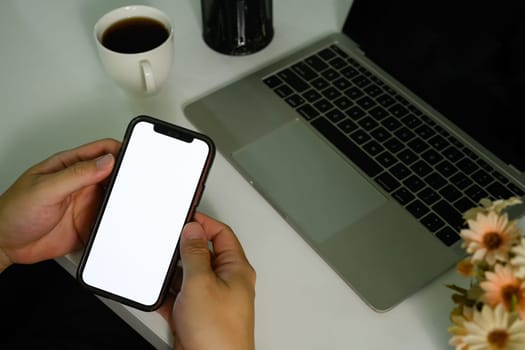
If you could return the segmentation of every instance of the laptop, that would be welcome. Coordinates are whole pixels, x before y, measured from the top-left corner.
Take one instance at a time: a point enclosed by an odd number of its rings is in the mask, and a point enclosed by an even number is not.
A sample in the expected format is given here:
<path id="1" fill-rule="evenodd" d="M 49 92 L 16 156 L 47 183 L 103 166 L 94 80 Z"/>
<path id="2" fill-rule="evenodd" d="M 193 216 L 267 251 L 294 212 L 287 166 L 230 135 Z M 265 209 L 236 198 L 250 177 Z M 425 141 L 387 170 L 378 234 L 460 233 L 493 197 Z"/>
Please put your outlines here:
<path id="1" fill-rule="evenodd" d="M 197 129 L 213 137 L 218 149 L 324 260 L 375 311 L 389 310 L 455 265 L 464 255 L 458 233 L 463 225 L 462 213 L 477 204 L 481 198 L 505 198 L 524 195 L 525 148 L 521 144 L 523 132 L 514 126 L 524 115 L 519 108 L 525 88 L 525 47 L 524 5 L 519 2 L 484 2 L 353 0 L 343 29 L 293 52 L 244 77 L 188 104 L 183 111 Z"/>

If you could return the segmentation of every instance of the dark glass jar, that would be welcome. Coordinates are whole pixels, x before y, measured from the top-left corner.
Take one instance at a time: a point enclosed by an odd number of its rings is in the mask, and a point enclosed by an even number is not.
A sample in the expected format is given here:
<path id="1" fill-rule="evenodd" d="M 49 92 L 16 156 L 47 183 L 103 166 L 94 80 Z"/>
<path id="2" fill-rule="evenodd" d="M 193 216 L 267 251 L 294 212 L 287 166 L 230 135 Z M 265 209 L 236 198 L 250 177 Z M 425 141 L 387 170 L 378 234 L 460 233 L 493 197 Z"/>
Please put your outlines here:
<path id="1" fill-rule="evenodd" d="M 271 42 L 274 32 L 273 28 L 272 5 L 272 0 L 201 0 L 203 28 L 203 36 L 204 40 L 209 47 L 221 53 L 231 55 L 244 55 L 254 53 L 264 48 Z"/>

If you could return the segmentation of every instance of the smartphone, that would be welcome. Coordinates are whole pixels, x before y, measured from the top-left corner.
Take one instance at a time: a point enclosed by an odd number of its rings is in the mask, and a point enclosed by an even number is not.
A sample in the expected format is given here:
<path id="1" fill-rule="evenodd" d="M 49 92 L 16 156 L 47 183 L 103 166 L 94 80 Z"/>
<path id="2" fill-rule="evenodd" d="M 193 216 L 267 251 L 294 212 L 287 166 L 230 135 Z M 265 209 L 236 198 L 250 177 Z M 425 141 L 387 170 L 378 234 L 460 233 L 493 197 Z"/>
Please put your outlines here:
<path id="1" fill-rule="evenodd" d="M 155 310 L 161 305 L 170 285 L 170 281 L 178 259 L 178 241 L 185 223 L 191 220 L 201 197 L 206 179 L 215 155 L 215 147 L 210 137 L 148 116 L 137 116 L 127 126 L 123 142 L 100 209 L 77 271 L 77 277 L 82 285 L 97 294 L 145 311 Z"/>

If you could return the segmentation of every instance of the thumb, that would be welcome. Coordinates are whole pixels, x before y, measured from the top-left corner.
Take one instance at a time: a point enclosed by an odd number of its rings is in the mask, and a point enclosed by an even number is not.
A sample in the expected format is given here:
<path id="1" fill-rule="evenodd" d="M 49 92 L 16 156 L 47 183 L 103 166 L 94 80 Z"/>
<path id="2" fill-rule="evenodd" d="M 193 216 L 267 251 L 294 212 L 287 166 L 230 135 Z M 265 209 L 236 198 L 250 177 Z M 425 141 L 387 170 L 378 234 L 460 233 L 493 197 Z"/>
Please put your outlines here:
<path id="1" fill-rule="evenodd" d="M 106 178 L 110 173 L 112 171 L 115 160 L 113 154 L 107 154 L 92 160 L 78 162 L 66 168 L 55 173 L 46 175 L 46 179 L 42 183 L 44 191 L 49 190 L 53 192 L 51 196 L 55 197 L 63 198 L 74 192 L 79 190 L 87 186 L 95 184 Z M 49 195 L 51 194 L 43 193 Z"/>
<path id="2" fill-rule="evenodd" d="M 183 271 L 184 271 L 183 278 L 192 277 L 204 273 L 211 273 L 211 258 L 208 246 L 208 240 L 202 226 L 196 222 L 191 222 L 186 224 L 182 232 L 181 243 L 181 258 Z"/>

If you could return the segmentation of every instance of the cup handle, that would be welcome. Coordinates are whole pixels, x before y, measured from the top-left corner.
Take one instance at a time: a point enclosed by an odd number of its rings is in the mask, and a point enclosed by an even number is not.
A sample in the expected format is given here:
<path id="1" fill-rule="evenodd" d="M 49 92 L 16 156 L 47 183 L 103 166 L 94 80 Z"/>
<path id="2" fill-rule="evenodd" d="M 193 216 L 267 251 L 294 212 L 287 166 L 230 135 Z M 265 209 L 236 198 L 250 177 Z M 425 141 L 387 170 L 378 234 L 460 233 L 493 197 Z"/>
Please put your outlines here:
<path id="1" fill-rule="evenodd" d="M 140 63 L 141 69 L 145 84 L 146 92 L 150 93 L 156 90 L 156 85 L 152 69 L 150 63 L 146 60 L 141 60 Z"/>

